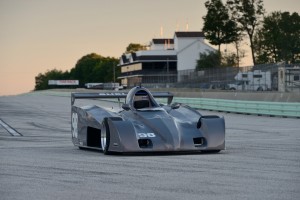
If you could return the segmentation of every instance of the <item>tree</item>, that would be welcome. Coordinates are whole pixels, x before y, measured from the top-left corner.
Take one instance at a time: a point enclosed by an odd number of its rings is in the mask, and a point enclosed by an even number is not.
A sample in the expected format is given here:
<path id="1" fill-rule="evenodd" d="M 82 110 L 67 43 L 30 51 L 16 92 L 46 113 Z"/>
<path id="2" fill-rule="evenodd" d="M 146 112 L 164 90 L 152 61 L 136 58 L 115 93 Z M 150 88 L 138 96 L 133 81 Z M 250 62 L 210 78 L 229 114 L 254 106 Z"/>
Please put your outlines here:
<path id="1" fill-rule="evenodd" d="M 200 57 L 199 60 L 197 60 L 196 70 L 200 70 L 206 68 L 211 68 L 220 67 L 221 65 L 221 55 L 219 51 L 206 51 L 208 52 L 200 53 Z"/>
<path id="2" fill-rule="evenodd" d="M 131 53 L 141 50 L 146 50 L 146 46 L 144 45 L 143 45 L 136 43 L 131 43 L 127 46 L 125 54 L 126 53 Z"/>
<path id="3" fill-rule="evenodd" d="M 235 66 L 240 67 L 238 66 L 239 64 L 239 60 L 240 58 L 234 53 L 229 52 L 224 55 L 222 55 L 222 59 L 221 66 L 226 67 L 233 67 Z"/>
<path id="4" fill-rule="evenodd" d="M 239 67 L 240 65 L 241 60 L 245 55 L 245 50 L 241 49 L 243 39 L 244 35 L 243 36 L 242 32 L 239 31 L 236 38 L 235 37 L 235 41 L 233 41 L 236 51 L 236 66 Z"/>
<path id="5" fill-rule="evenodd" d="M 82 87 L 85 83 L 94 82 L 110 82 L 114 81 L 113 72 L 114 68 L 117 77 L 120 73 L 120 68 L 116 67 L 118 63 L 118 59 L 109 57 L 102 57 L 102 56 L 95 53 L 91 53 L 82 57 L 82 58 L 78 60 L 75 66 L 76 67 L 71 70 L 71 77 L 74 79 L 78 79 Z"/>
<path id="6" fill-rule="evenodd" d="M 46 76 L 44 74 L 40 73 L 35 77 L 35 89 L 33 90 L 41 90 L 49 88 L 47 87 L 48 85 L 46 78 Z"/>
<path id="7" fill-rule="evenodd" d="M 258 29 L 257 33 L 254 36 L 254 40 L 255 52 L 255 56 L 258 64 L 259 63 L 270 63 L 279 62 L 279 57 L 280 35 L 279 20 L 280 22 L 280 13 L 278 12 L 274 12 L 269 16 L 265 17 L 263 23 L 262 28 Z"/>
<path id="8" fill-rule="evenodd" d="M 51 88 L 52 87 L 48 85 L 48 81 L 51 80 L 62 80 L 66 79 L 69 75 L 68 71 L 64 72 L 60 71 L 62 70 L 52 69 L 54 70 L 48 70 L 45 74 L 39 73 L 35 78 L 36 85 L 35 86 L 35 90 L 42 90 Z"/>
<path id="9" fill-rule="evenodd" d="M 280 55 L 284 61 L 290 62 L 293 63 L 299 62 L 300 56 L 300 18 L 299 14 L 295 12 L 290 15 L 290 13 L 288 12 L 284 12 L 281 14 L 281 18 L 279 26 L 281 30 L 282 38 L 281 45 L 282 43 L 282 50 L 280 51 Z"/>
<path id="10" fill-rule="evenodd" d="M 120 74 L 120 67 L 117 67 L 118 63 L 118 60 L 114 58 L 108 57 L 104 58 L 102 58 L 101 63 L 100 65 L 95 66 L 94 70 L 93 71 L 94 82 L 104 82 L 102 83 L 109 82 L 114 82 L 116 77 L 118 77 Z M 115 69 L 115 73 L 114 71 Z M 115 78 L 114 76 L 115 74 Z"/>
<path id="11" fill-rule="evenodd" d="M 118 59 L 109 57 L 103 57 L 100 55 L 93 53 L 86 55 L 79 59 L 76 64 L 74 68 L 72 68 L 70 72 L 63 72 L 55 69 L 48 71 L 44 74 L 40 73 L 35 77 L 36 81 L 35 90 L 39 90 L 48 89 L 52 87 L 48 85 L 48 80 L 63 80 L 74 79 L 79 80 L 80 86 L 83 87 L 85 83 L 94 82 L 111 82 L 115 80 L 114 73 L 116 77 L 120 75 L 120 67 L 117 67 Z"/>
<path id="12" fill-rule="evenodd" d="M 203 17 L 204 23 L 203 31 L 207 40 L 208 39 L 210 43 L 214 45 L 218 45 L 218 49 L 220 53 L 220 48 L 221 44 L 227 44 L 233 42 L 237 36 L 237 25 L 234 21 L 230 19 L 229 15 L 228 10 L 223 4 L 221 0 L 210 0 L 205 2 L 205 7 L 207 8 L 207 12 L 206 16 Z"/>
<path id="13" fill-rule="evenodd" d="M 300 16 L 296 13 L 291 14 L 291 16 L 289 12 L 272 12 L 271 14 L 265 17 L 261 28 L 256 33 L 254 38 L 254 42 L 256 49 L 256 58 L 258 63 L 274 63 L 283 61 L 293 63 L 297 62 L 300 58 Z"/>
<path id="14" fill-rule="evenodd" d="M 236 54 L 230 52 L 224 55 L 222 55 L 217 51 L 206 51 L 208 52 L 200 53 L 200 57 L 199 60 L 197 60 L 196 70 L 206 69 L 209 68 L 228 67 L 232 67 L 237 66 L 237 62 L 238 63 Z"/>
<path id="15" fill-rule="evenodd" d="M 261 18 L 262 18 L 265 12 L 263 5 L 263 0 L 227 0 L 227 4 L 229 9 L 230 9 L 235 20 L 239 23 L 241 30 L 245 31 L 249 37 L 252 59 L 255 66 L 256 62 L 254 54 L 254 43 L 253 45 L 254 35 L 255 31 L 261 22 Z"/>
<path id="16" fill-rule="evenodd" d="M 94 76 L 94 68 L 99 65 L 100 65 L 102 58 L 100 55 L 93 53 L 86 55 L 79 59 L 76 64 L 74 68 L 70 71 L 72 79 L 76 79 L 79 80 L 80 85 L 83 86 L 84 86 L 85 83 L 92 82 L 98 82 L 100 78 L 99 76 L 98 78 Z"/>

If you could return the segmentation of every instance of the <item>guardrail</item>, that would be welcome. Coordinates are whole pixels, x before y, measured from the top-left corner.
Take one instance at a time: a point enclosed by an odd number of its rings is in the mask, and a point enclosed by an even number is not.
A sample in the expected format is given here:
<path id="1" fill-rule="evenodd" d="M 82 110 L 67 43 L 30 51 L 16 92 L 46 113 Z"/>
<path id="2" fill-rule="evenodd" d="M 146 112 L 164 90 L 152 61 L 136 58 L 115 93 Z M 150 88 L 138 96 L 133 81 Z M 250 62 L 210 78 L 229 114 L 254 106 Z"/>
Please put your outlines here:
<path id="1" fill-rule="evenodd" d="M 211 110 L 216 111 L 237 113 L 246 114 L 265 115 L 274 116 L 289 117 L 293 117 L 300 118 L 300 103 L 273 102 L 261 101 L 255 101 L 233 100 L 218 99 L 204 98 L 190 98 L 174 97 L 173 102 L 176 102 L 185 104 L 198 109 Z M 61 96 L 69 97 L 71 93 L 51 92 L 47 92 L 48 95 Z M 158 102 L 167 104 L 166 99 L 157 98 Z M 117 102 L 116 98 L 109 101 Z"/>
<path id="2" fill-rule="evenodd" d="M 294 117 L 300 117 L 300 103 L 295 103 L 275 102 L 253 101 L 229 100 L 220 99 L 198 98 L 174 98 L 173 102 L 183 103 L 195 108 L 209 110 L 238 113 L 246 114 L 267 115 L 271 116 Z"/>

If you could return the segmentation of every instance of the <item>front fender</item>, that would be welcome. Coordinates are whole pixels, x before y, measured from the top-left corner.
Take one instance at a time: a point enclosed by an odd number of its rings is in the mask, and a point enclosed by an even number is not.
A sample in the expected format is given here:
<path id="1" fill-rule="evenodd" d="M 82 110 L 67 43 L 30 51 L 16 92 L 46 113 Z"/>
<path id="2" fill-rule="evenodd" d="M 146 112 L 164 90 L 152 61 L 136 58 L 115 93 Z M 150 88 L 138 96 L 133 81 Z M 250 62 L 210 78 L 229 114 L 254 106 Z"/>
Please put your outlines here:
<path id="1" fill-rule="evenodd" d="M 202 123 L 200 130 L 205 136 L 207 141 L 207 149 L 216 150 L 224 150 L 225 148 L 225 121 L 223 117 L 205 118 L 205 116 L 204 115 L 201 119 L 201 123 Z"/>
<path id="2" fill-rule="evenodd" d="M 131 122 L 127 121 L 123 121 L 123 119 L 121 118 L 108 118 L 108 122 L 110 129 L 110 138 L 109 151 L 116 152 L 125 152 L 136 151 L 139 147 L 135 132 L 135 130 Z"/>

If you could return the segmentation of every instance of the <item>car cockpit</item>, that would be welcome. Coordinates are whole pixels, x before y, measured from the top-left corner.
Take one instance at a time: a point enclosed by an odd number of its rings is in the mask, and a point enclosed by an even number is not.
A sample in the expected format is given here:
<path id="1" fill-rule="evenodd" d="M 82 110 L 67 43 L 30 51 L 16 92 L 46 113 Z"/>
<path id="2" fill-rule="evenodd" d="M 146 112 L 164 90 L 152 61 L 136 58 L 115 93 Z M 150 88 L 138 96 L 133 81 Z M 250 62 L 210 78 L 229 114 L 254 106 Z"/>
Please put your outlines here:
<path id="1" fill-rule="evenodd" d="M 157 104 L 147 91 L 143 90 L 138 90 L 135 94 L 133 98 L 133 107 L 136 109 L 141 109 L 157 107 Z"/>

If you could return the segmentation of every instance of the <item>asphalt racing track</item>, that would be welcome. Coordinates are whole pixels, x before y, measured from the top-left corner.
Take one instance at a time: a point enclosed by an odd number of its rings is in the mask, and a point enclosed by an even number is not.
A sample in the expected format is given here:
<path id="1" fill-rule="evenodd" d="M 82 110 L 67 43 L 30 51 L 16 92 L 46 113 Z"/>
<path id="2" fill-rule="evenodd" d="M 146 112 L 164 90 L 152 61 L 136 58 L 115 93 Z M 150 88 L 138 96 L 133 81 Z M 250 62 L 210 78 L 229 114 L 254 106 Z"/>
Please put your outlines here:
<path id="1" fill-rule="evenodd" d="M 215 113 L 225 117 L 226 125 L 226 150 L 218 154 L 171 154 L 131 155 L 118 155 L 106 156 L 98 151 L 79 150 L 71 144 L 70 121 L 70 97 L 52 96 L 43 92 L 16 96 L 0 97 L 0 200 L 18 199 L 27 200 L 35 199 L 42 200 L 55 199 L 145 199 L 208 199 L 221 200 L 242 199 L 300 199 L 300 119 L 282 118 L 224 113 Z M 109 106 L 115 106 L 110 102 L 95 102 Z M 96 103 L 90 100 L 85 103 Z"/>

